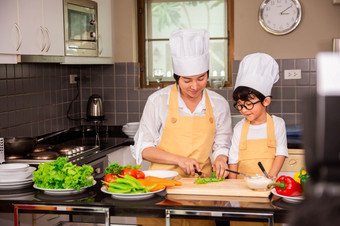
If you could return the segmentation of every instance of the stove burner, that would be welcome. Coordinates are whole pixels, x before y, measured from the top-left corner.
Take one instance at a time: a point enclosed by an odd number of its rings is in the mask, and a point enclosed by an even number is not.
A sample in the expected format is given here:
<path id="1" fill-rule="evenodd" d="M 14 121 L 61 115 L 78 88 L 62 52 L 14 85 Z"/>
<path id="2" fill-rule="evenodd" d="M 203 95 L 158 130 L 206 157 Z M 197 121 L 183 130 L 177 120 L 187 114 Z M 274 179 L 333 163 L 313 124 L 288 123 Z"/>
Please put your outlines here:
<path id="1" fill-rule="evenodd" d="M 59 156 L 57 152 L 47 151 L 43 151 L 45 152 L 40 152 L 32 153 L 29 155 L 33 158 L 31 159 L 42 160 L 52 160 L 57 159 L 58 155 Z"/>
<path id="2" fill-rule="evenodd" d="M 36 146 L 32 152 L 35 153 L 40 152 L 49 151 L 53 149 L 53 146 L 46 144 L 40 144 Z"/>
<path id="3" fill-rule="evenodd" d="M 9 155 L 11 156 L 6 156 L 6 159 L 10 160 L 15 159 L 22 159 L 26 158 L 26 156 L 20 155 Z"/>

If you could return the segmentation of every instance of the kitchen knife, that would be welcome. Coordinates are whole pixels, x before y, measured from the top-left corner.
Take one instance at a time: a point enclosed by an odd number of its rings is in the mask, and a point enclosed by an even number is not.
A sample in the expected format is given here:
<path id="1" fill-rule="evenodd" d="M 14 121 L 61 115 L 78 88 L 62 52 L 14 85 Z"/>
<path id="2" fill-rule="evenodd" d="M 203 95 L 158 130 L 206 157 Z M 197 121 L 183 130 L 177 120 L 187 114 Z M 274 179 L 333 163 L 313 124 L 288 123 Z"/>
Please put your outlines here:
<path id="1" fill-rule="evenodd" d="M 228 169 L 226 169 L 226 171 L 234 173 L 245 177 L 250 177 L 242 173 Z"/>
<path id="2" fill-rule="evenodd" d="M 198 172 L 196 168 L 195 171 L 195 173 L 199 175 L 200 178 L 202 176 L 202 172 Z"/>
<path id="3" fill-rule="evenodd" d="M 259 160 L 258 164 L 261 170 L 268 179 L 269 177 L 261 162 Z"/>

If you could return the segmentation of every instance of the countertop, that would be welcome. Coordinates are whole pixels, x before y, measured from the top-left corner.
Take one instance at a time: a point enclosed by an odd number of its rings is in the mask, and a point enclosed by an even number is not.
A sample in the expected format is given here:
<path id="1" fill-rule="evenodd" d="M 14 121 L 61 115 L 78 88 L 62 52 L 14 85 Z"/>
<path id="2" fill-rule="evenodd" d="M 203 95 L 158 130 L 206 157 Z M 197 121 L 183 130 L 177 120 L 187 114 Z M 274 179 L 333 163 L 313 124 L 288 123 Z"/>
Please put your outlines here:
<path id="1" fill-rule="evenodd" d="M 109 208 L 111 216 L 155 217 L 160 218 L 165 218 L 165 210 L 169 209 L 195 211 L 221 211 L 226 213 L 226 219 L 235 213 L 268 213 L 274 215 L 275 222 L 287 222 L 287 215 L 297 204 L 289 203 L 274 195 L 270 195 L 269 198 L 228 196 L 220 197 L 222 196 L 173 195 L 169 195 L 164 191 L 150 198 L 142 200 L 122 200 L 116 199 L 107 194 L 103 193 L 100 189 L 102 185 L 101 179 L 97 179 L 97 184 L 80 194 L 73 195 L 59 196 L 48 195 L 31 187 L 15 190 L 0 190 L 0 212 L 13 212 L 15 204 L 41 205 L 56 206 L 72 206 L 95 207 L 102 207 Z M 126 135 L 121 132 L 121 127 L 114 126 L 108 127 L 100 127 L 99 138 L 100 152 L 88 157 L 94 159 L 99 158 L 116 148 L 128 145 L 133 144 L 133 139 L 129 139 Z M 94 138 L 89 140 L 89 137 L 94 137 L 93 130 L 86 126 L 76 127 L 74 133 L 78 140 L 83 138 L 78 135 L 80 131 L 86 136 L 85 142 L 99 142 Z M 51 139 L 45 142 L 52 143 Z M 90 158 L 85 161 L 92 161 Z M 301 146 L 293 146 L 296 147 L 301 148 Z M 58 138 L 55 142 L 59 142 Z"/>
<path id="2" fill-rule="evenodd" d="M 289 212 L 296 204 L 286 203 L 280 198 L 274 195 L 269 196 L 269 198 L 225 196 L 185 195 L 167 195 L 165 190 L 159 193 L 150 198 L 142 200 L 121 200 L 114 198 L 107 194 L 101 191 L 102 183 L 98 179 L 96 185 L 85 190 L 85 192 L 78 194 L 59 196 L 45 194 L 41 191 L 30 187 L 24 189 L 0 191 L 0 212 L 14 212 L 14 204 L 61 206 L 67 206 L 102 207 L 109 208 L 111 216 L 149 217 L 164 218 L 166 209 L 198 211 L 220 211 L 230 213 L 235 212 L 269 213 L 274 215 L 275 222 L 287 222 L 287 216 Z"/>

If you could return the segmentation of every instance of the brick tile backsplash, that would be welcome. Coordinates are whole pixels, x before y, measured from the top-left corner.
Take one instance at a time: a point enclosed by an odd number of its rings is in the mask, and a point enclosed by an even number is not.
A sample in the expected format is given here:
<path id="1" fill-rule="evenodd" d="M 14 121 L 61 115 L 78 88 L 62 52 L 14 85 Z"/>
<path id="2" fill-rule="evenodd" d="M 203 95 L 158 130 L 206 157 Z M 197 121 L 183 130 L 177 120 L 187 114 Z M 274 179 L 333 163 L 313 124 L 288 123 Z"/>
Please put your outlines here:
<path id="1" fill-rule="evenodd" d="M 90 124 L 86 120 L 87 100 L 93 94 L 98 94 L 102 96 L 104 104 L 105 121 L 103 123 L 109 125 L 122 125 L 128 122 L 140 120 L 148 96 L 157 90 L 155 89 L 139 89 L 139 63 L 127 62 L 110 65 L 71 65 L 49 64 L 34 64 L 0 65 L 0 137 L 15 136 L 36 136 L 76 126 L 82 124 Z M 272 103 L 268 108 L 269 113 L 282 117 L 288 125 L 298 125 L 302 123 L 301 111 L 304 97 L 316 92 L 316 59 L 277 59 L 280 69 L 280 79 L 274 86 L 272 93 L 273 98 Z M 303 79 L 297 80 L 283 80 L 283 74 L 285 69 L 301 69 Z M 233 87 L 227 87 L 216 91 L 228 100 L 232 114 L 240 114 L 233 107 L 232 93 Z M 80 78 L 79 87 L 79 97 L 74 100 L 78 93 L 77 84 L 69 84 L 69 74 L 78 74 Z M 236 79 L 240 61 L 233 61 L 233 85 Z M 83 119 L 81 120 L 69 120 L 66 115 L 72 101 L 69 116 L 73 119 Z"/>

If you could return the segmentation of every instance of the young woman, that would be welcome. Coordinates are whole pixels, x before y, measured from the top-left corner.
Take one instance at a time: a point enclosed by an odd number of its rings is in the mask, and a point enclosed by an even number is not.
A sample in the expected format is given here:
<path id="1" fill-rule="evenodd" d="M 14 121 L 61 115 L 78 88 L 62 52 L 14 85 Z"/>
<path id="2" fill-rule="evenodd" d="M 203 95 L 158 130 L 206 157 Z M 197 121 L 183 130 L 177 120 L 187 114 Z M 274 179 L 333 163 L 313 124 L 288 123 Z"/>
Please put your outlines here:
<path id="1" fill-rule="evenodd" d="M 144 159 L 151 162 L 149 169 L 156 170 L 176 170 L 179 174 L 178 178 L 195 176 L 195 170 L 202 172 L 207 176 L 211 176 L 212 170 L 216 170 L 216 176 L 220 178 L 228 176 L 227 167 L 227 157 L 231 143 L 232 132 L 230 111 L 228 103 L 222 96 L 205 88 L 208 80 L 209 62 L 209 35 L 207 31 L 202 29 L 177 29 L 170 36 L 170 47 L 176 84 L 164 88 L 150 95 L 145 106 L 138 131 L 135 136 L 135 145 L 131 147 L 131 151 L 138 165 Z"/>
<path id="2" fill-rule="evenodd" d="M 270 177 L 277 176 L 288 154 L 285 124 L 283 119 L 274 115 L 270 116 L 267 112 L 267 108 L 271 102 L 271 90 L 273 85 L 279 78 L 279 72 L 277 62 L 270 56 L 263 53 L 257 53 L 246 56 L 241 62 L 233 94 L 233 98 L 235 102 L 234 106 L 245 118 L 235 125 L 232 141 L 232 146 L 229 153 L 229 169 L 237 171 L 250 175 L 263 174 L 258 165 L 259 160 L 263 164 L 265 169 Z M 231 173 L 228 178 L 240 178 L 242 177 Z"/>

